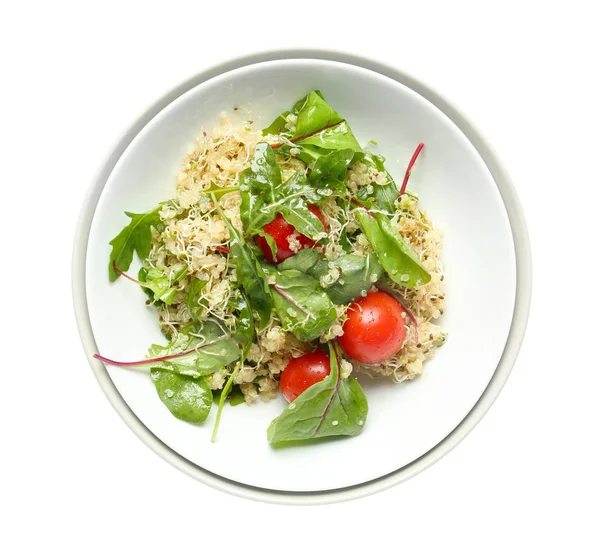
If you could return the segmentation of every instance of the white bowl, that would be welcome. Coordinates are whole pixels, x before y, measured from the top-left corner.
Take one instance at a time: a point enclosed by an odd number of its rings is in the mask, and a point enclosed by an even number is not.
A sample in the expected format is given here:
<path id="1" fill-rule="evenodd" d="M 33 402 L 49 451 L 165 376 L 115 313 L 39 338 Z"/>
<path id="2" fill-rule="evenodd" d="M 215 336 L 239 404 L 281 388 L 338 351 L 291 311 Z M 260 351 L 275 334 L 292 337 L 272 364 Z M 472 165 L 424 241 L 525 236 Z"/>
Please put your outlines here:
<path id="1" fill-rule="evenodd" d="M 271 52 L 236 60 L 203 73 L 176 88 L 146 111 L 114 148 L 102 168 L 85 203 L 75 245 L 74 264 L 74 297 L 80 332 L 92 367 L 110 400 L 134 431 L 169 462 L 209 484 L 243 496 L 278 502 L 326 502 L 364 495 L 404 480 L 441 457 L 470 430 L 490 406 L 512 367 L 524 332 L 530 297 L 530 265 L 527 232 L 514 190 L 500 164 L 477 131 L 457 111 L 430 89 L 396 70 L 367 60 L 338 53 L 314 52 Z M 124 279 L 111 284 L 107 278 L 108 243 L 127 222 L 123 211 L 143 212 L 173 195 L 177 169 L 201 129 L 213 130 L 221 111 L 232 111 L 233 107 L 251 107 L 255 126 L 261 128 L 311 89 L 320 89 L 331 105 L 347 119 L 361 143 L 375 139 L 392 175 L 399 180 L 417 143 L 427 144 L 409 186 L 420 194 L 421 204 L 445 233 L 444 254 L 448 299 L 442 323 L 450 338 L 426 366 L 423 376 L 401 386 L 382 379 L 365 384 L 370 410 L 365 429 L 359 436 L 276 450 L 267 443 L 266 428 L 284 407 L 283 397 L 269 403 L 225 408 L 216 444 L 209 441 L 215 409 L 204 427 L 177 421 L 162 404 L 146 371 L 106 366 L 92 359 L 94 352 L 128 361 L 143 357 L 150 344 L 163 342 L 154 308 L 145 308 L 143 294 Z"/>

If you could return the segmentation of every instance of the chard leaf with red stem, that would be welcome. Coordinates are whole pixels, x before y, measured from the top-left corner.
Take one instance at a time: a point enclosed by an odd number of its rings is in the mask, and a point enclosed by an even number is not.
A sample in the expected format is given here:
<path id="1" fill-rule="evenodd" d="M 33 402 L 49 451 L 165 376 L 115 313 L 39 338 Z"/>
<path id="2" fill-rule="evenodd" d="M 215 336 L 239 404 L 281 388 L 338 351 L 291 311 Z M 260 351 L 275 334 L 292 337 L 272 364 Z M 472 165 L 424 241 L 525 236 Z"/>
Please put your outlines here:
<path id="1" fill-rule="evenodd" d="M 269 266 L 262 266 L 267 274 L 270 288 L 276 313 L 281 321 L 283 329 L 292 332 L 299 340 L 307 342 L 317 339 L 326 331 L 337 318 L 336 310 L 330 298 L 315 278 L 297 270 L 286 270 L 280 271 Z"/>
<path id="2" fill-rule="evenodd" d="M 275 446 L 286 445 L 301 441 L 333 436 L 354 436 L 361 432 L 367 419 L 368 407 L 366 396 L 357 381 L 352 377 L 342 378 L 341 369 L 341 361 L 342 357 L 339 345 L 335 343 L 329 343 L 330 373 L 325 379 L 311 386 L 302 393 L 272 422 L 267 431 L 268 442 Z"/>

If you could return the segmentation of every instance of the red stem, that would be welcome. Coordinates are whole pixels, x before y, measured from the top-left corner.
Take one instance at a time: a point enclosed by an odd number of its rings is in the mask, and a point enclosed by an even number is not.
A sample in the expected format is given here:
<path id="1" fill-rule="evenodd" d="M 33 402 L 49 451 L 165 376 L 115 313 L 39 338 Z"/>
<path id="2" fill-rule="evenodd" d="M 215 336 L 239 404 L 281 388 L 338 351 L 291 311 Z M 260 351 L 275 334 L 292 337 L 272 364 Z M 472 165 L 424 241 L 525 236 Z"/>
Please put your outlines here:
<path id="1" fill-rule="evenodd" d="M 212 345 L 226 338 L 230 338 L 230 334 L 225 336 L 183 352 L 175 354 L 132 362 L 125 362 L 113 360 L 102 356 L 98 354 L 94 354 L 93 357 L 107 364 L 118 366 L 141 366 L 153 363 L 162 362 L 191 354 L 201 349 Z"/>
<path id="2" fill-rule="evenodd" d="M 424 146 L 424 143 L 419 143 L 408 165 L 403 181 L 400 191 L 400 196 L 405 192 L 411 173 L 413 167 L 418 157 Z"/>
<path id="3" fill-rule="evenodd" d="M 341 121 L 334 123 L 305 135 L 290 139 L 287 141 L 294 143 L 306 139 L 316 134 L 341 124 L 345 120 L 341 120 Z M 280 147 L 285 143 L 276 144 L 271 146 L 273 150 Z"/>
<path id="4" fill-rule="evenodd" d="M 310 312 L 306 310 L 298 304 L 288 295 L 277 285 L 273 283 L 272 287 L 285 299 L 298 309 L 309 317 L 313 319 L 314 319 L 314 317 Z"/>
<path id="5" fill-rule="evenodd" d="M 117 261 L 113 260 L 113 269 L 122 276 L 131 281 L 136 283 L 140 285 L 140 286 L 147 287 L 148 285 L 130 276 L 116 267 L 116 262 Z"/>
<path id="6" fill-rule="evenodd" d="M 231 253 L 230 252 L 230 249 L 226 247 L 220 246 L 216 246 L 215 249 L 216 251 L 221 252 L 227 254 Z"/>

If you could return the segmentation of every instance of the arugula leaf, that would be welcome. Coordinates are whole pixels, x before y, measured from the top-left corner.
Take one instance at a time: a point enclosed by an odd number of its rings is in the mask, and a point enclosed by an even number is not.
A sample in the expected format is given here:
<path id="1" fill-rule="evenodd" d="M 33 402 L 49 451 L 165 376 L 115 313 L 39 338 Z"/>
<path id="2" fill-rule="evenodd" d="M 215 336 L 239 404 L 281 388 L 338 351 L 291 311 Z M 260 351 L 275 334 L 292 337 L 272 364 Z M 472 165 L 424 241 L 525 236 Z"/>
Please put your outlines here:
<path id="1" fill-rule="evenodd" d="M 359 434 L 362 430 L 368 414 L 368 405 L 366 397 L 358 382 L 352 377 L 342 380 L 340 369 L 341 354 L 338 345 L 329 343 L 330 363 L 330 373 L 328 377 L 308 388 L 282 412 L 280 416 L 273 420 L 267 431 L 267 437 L 270 444 L 275 446 L 300 441 L 332 436 L 353 436 Z"/>
<path id="2" fill-rule="evenodd" d="M 332 191 L 336 191 L 341 194 L 346 194 L 346 189 L 345 180 L 348 170 L 354 159 L 354 151 L 351 149 L 342 149 L 332 152 L 317 159 L 308 178 L 309 184 L 319 190 L 327 189 Z"/>
<path id="3" fill-rule="evenodd" d="M 199 303 L 198 298 L 200 295 L 202 290 L 208 282 L 197 278 L 194 278 L 189 285 L 188 290 L 188 294 L 186 303 L 188 311 L 191 317 L 195 320 L 199 318 L 204 307 Z"/>
<path id="4" fill-rule="evenodd" d="M 151 368 L 151 377 L 161 400 L 176 418 L 195 424 L 202 424 L 209 415 L 212 404 L 212 393 L 203 377 L 197 379 L 157 368 Z"/>
<path id="5" fill-rule="evenodd" d="M 154 209 L 142 214 L 137 214 L 129 212 L 124 212 L 132 221 L 114 238 L 109 243 L 112 247 L 109 262 L 108 272 L 110 281 L 113 282 L 121 275 L 113 268 L 113 261 L 120 271 L 126 272 L 130 267 L 133 257 L 134 250 L 142 261 L 146 259 L 150 252 L 151 248 L 151 227 L 157 227 L 160 231 L 161 222 L 159 212 L 161 207 L 160 205 Z"/>
<path id="6" fill-rule="evenodd" d="M 252 250 L 245 242 L 239 231 L 234 227 L 215 200 L 216 207 L 229 230 L 231 245 L 231 251 L 236 263 L 237 280 L 243 286 L 254 309 L 258 313 L 260 321 L 260 327 L 264 328 L 270 320 L 273 302 L 264 273 Z"/>
<path id="7" fill-rule="evenodd" d="M 234 337 L 236 341 L 240 346 L 247 351 L 254 340 L 255 336 L 255 326 L 253 314 L 249 301 L 241 289 L 238 294 L 230 299 L 230 303 L 233 307 L 236 313 L 235 320 L 235 333 Z"/>
<path id="8" fill-rule="evenodd" d="M 413 287 L 425 284 L 431 280 L 431 276 L 402 238 L 387 216 L 370 212 L 363 208 L 357 208 L 356 213 L 356 218 L 363 232 L 371 244 L 381 264 L 391 279 L 402 286 Z"/>
<path id="9" fill-rule="evenodd" d="M 286 182 L 282 183 L 280 168 L 276 161 L 276 156 L 271 147 L 265 141 L 257 145 L 249 168 L 240 174 L 242 202 L 240 208 L 241 219 L 247 236 L 260 235 L 266 236 L 262 228 L 280 214 L 301 233 L 316 241 L 324 229 L 323 224 L 317 216 L 311 212 L 307 205 L 306 199 L 315 202 L 322 199 L 323 195 L 317 192 L 312 186 L 308 185 L 306 176 L 303 171 L 299 171 L 292 175 Z M 273 248 L 275 242 L 271 240 L 268 245 Z"/>
<path id="10" fill-rule="evenodd" d="M 216 321 L 210 320 L 202 324 L 193 323 L 188 325 L 178 333 L 176 337 L 166 346 L 155 344 L 150 347 L 147 354 L 148 358 L 160 357 L 180 353 L 198 347 L 196 351 L 183 356 L 167 360 L 160 363 L 159 369 L 197 378 L 220 370 L 239 358 L 240 352 L 236 341 L 228 335 Z"/>
<path id="11" fill-rule="evenodd" d="M 319 338 L 336 319 L 337 315 L 332 301 L 314 278 L 297 270 L 289 270 L 281 271 L 264 266 L 269 276 L 274 278 L 271 288 L 275 310 L 281 321 L 283 329 L 292 332 L 299 340 L 307 342 Z"/>
<path id="12" fill-rule="evenodd" d="M 386 159 L 382 156 L 369 153 L 365 155 L 364 162 L 373 166 L 380 172 L 385 172 L 387 181 L 386 185 L 371 184 L 372 192 L 368 193 L 368 186 L 364 186 L 359 189 L 357 196 L 358 200 L 369 202 L 374 202 L 377 209 L 392 213 L 396 212 L 395 202 L 399 197 L 399 190 L 391 175 L 386 171 L 384 163 Z"/>

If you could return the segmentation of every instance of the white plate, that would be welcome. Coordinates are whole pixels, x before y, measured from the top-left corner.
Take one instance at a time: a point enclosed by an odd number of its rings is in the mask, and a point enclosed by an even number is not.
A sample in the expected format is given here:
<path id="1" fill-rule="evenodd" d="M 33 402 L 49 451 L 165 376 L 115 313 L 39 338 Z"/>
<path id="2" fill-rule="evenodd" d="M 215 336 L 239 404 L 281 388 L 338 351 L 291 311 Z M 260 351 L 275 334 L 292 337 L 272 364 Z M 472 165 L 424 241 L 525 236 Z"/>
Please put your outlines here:
<path id="1" fill-rule="evenodd" d="M 250 65 L 240 61 L 237 69 L 174 90 L 162 110 L 152 118 L 150 110 L 118 145 L 126 148 L 120 157 L 118 147 L 108 160 L 84 207 L 80 236 L 83 241 L 91 220 L 88 244 L 76 243 L 74 266 L 75 297 L 80 327 L 88 355 L 96 352 L 122 360 L 142 359 L 150 344 L 163 341 L 154 309 L 144 307 L 144 295 L 127 281 L 107 282 L 108 241 L 128 222 L 122 211 L 142 212 L 173 195 L 177 169 L 201 129 L 212 130 L 220 112 L 237 106 L 251 109 L 255 126 L 262 127 L 311 89 L 320 89 L 333 107 L 347 119 L 361 144 L 375 138 L 393 176 L 399 181 L 416 144 L 422 141 L 427 145 L 411 178 L 411 188 L 419 193 L 424 208 L 445 232 L 444 256 L 448 302 L 442 324 L 450 336 L 418 380 L 398 386 L 384 379 L 364 384 L 371 410 L 363 433 L 356 437 L 276 450 L 267 445 L 266 428 L 285 406 L 283 400 L 225 409 L 217 442 L 209 442 L 215 409 L 204 426 L 195 426 L 176 420 L 162 404 L 146 371 L 110 367 L 106 368 L 114 387 L 103 374 L 104 365 L 91 361 L 112 401 L 136 431 L 167 459 L 213 485 L 253 497 L 277 500 L 277 492 L 311 494 L 314 500 L 336 500 L 330 491 L 362 486 L 411 467 L 455 430 L 483 395 L 499 365 L 508 340 L 515 311 L 517 280 L 515 240 L 497 180 L 473 143 L 439 107 L 399 81 L 355 65 L 330 60 L 345 56 L 329 54 L 330 59 L 279 59 Z M 523 334 L 529 299 L 528 271 L 525 277 L 525 305 L 508 362 L 509 371 Z M 523 225 L 524 260 L 528 269 L 527 237 Z M 80 286 L 85 255 L 85 290 Z M 521 216 L 515 201 L 512 215 Z M 494 390 L 494 397 L 502 385 L 502 379 Z"/>

